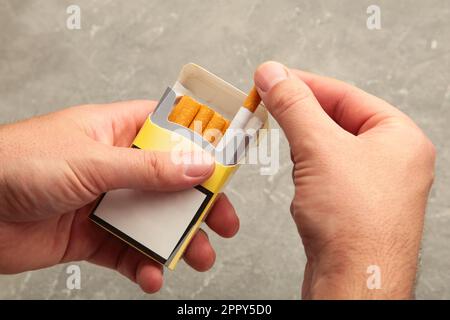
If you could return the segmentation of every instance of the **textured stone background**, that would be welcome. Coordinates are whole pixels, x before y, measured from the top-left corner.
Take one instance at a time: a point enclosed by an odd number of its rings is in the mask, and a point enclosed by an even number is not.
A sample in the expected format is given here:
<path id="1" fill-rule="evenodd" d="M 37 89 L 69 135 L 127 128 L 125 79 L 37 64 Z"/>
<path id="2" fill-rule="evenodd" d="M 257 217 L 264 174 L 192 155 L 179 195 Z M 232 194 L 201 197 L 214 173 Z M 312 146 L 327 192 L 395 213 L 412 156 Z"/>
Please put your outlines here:
<path id="1" fill-rule="evenodd" d="M 438 150 L 437 176 L 428 207 L 421 268 L 417 289 L 417 298 L 450 298 L 450 131 L 448 123 L 450 119 L 450 4 L 448 0 L 434 1 L 298 1 L 106 1 L 78 0 L 72 1 L 0 0 L 0 122 L 12 121 L 79 104 L 141 98 L 158 99 L 167 85 L 172 84 L 181 66 L 190 61 L 198 63 L 244 90 L 250 89 L 253 69 L 266 59 L 278 60 L 288 65 L 343 79 L 389 101 L 411 116 L 433 140 Z M 110 271 L 80 262 L 82 274 L 82 290 L 66 290 L 65 266 L 11 276 L 0 276 L 0 298 L 142 298 L 147 299 L 182 298 L 299 298 L 305 259 L 297 233 L 288 212 L 292 191 L 287 146 L 283 139 L 281 170 L 273 177 L 259 176 L 257 167 L 243 167 L 229 187 L 228 192 L 241 217 L 241 230 L 238 236 L 230 241 L 211 236 L 217 251 L 217 263 L 211 271 L 201 274 L 190 270 L 184 263 L 174 272 L 166 272 L 165 286 L 161 292 L 153 296 L 145 295 L 131 282 Z M 82 29 L 77 31 L 66 30 L 66 7 L 74 2 L 82 8 Z M 382 30 L 370 32 L 366 27 L 366 8 L 371 4 L 379 4 L 382 10 Z"/>

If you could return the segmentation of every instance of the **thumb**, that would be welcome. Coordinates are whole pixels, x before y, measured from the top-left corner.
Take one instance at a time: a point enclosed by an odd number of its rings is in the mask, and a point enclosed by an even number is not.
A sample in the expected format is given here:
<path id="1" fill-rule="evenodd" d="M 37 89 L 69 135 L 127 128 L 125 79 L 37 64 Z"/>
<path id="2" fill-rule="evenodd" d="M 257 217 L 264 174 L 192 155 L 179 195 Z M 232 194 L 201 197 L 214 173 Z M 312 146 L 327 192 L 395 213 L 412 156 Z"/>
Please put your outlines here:
<path id="1" fill-rule="evenodd" d="M 298 77 L 293 74 L 288 68 L 277 62 L 268 61 L 259 66 L 256 71 L 254 77 L 255 85 L 260 96 L 268 110 L 279 124 L 283 130 L 295 154 L 296 149 L 311 143 L 316 143 L 329 139 L 329 136 L 335 135 L 338 128 L 336 124 L 326 113 L 322 108 L 309 87 Z M 323 139 L 324 135 L 327 139 Z"/>
<path id="2" fill-rule="evenodd" d="M 156 152 L 132 148 L 126 148 L 106 146 L 102 153 L 102 157 L 101 164 L 96 165 L 95 172 L 99 180 L 100 188 L 104 192 L 115 189 L 125 188 L 134 189 L 162 191 L 173 191 L 182 190 L 199 184 L 206 180 L 212 173 L 214 168 L 214 160 L 210 155 L 204 152 L 196 151 L 196 153 L 168 152 Z"/>

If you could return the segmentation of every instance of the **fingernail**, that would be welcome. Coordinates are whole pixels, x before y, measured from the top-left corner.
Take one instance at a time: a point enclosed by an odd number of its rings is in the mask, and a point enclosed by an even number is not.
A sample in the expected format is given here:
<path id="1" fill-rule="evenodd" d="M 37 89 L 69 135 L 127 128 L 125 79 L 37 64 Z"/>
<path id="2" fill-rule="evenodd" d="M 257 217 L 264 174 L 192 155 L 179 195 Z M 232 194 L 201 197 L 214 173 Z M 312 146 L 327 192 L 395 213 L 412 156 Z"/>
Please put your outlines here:
<path id="1" fill-rule="evenodd" d="M 182 155 L 182 162 L 184 166 L 184 174 L 189 177 L 201 177 L 207 175 L 212 169 L 214 163 L 214 159 L 206 153 L 202 152 L 196 153 L 187 153 Z"/>
<path id="2" fill-rule="evenodd" d="M 274 86 L 278 83 L 288 78 L 287 70 L 285 66 L 277 62 L 270 61 L 263 64 L 259 67 L 255 73 L 255 84 L 260 91 L 264 92 L 268 92 Z"/>

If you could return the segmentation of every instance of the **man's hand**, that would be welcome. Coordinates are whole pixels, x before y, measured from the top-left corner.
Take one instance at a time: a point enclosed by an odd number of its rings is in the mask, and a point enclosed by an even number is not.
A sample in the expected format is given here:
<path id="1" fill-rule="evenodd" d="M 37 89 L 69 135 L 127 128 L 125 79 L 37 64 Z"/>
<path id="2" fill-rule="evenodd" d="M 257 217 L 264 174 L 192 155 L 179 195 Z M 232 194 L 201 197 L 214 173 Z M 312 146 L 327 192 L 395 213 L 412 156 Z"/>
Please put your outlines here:
<path id="1" fill-rule="evenodd" d="M 295 189 L 295 196 L 291 206 L 291 212 L 304 244 L 307 258 L 302 294 L 304 298 L 410 298 L 412 294 L 427 198 L 433 179 L 435 156 L 434 147 L 419 128 L 404 114 L 384 101 L 342 82 L 287 68 L 275 62 L 269 62 L 260 66 L 255 73 L 255 83 L 266 106 L 285 132 L 291 148 Z M 367 268 L 372 265 L 379 266 L 381 273 L 381 289 L 370 290 L 367 286 Z"/>
<path id="2" fill-rule="evenodd" d="M 134 101 L 102 105 L 93 105 L 76 107 L 17 123 L 0 127 L 0 273 L 16 273 L 50 266 L 68 261 L 85 260 L 114 269 L 136 282 L 147 292 L 157 292 L 162 284 L 162 269 L 159 265 L 92 223 L 88 216 L 97 197 L 107 191 L 119 188 L 131 188 L 164 191 L 179 190 L 199 184 L 208 178 L 213 170 L 213 162 L 206 159 L 201 163 L 174 163 L 169 154 L 160 153 L 128 148 L 150 112 L 154 109 L 155 103 L 146 101 Z M 232 206 L 225 196 L 221 196 L 205 222 L 222 237 L 232 237 L 239 229 L 239 221 Z M 205 271 L 214 264 L 215 254 L 204 231 L 200 231 L 193 239 L 184 256 L 186 262 L 196 270 Z"/>

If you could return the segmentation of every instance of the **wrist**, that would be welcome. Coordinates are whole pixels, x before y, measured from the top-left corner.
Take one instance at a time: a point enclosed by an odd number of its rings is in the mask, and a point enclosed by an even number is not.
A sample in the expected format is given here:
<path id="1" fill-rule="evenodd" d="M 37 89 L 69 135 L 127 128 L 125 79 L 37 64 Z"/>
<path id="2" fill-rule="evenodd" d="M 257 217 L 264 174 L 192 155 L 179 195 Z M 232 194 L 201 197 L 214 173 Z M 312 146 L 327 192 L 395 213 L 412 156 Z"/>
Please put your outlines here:
<path id="1" fill-rule="evenodd" d="M 417 265 L 417 257 L 382 256 L 346 255 L 339 254 L 337 255 L 328 255 L 313 259 L 309 259 L 306 266 L 302 293 L 303 299 L 409 299 L 413 297 L 414 284 Z"/>

